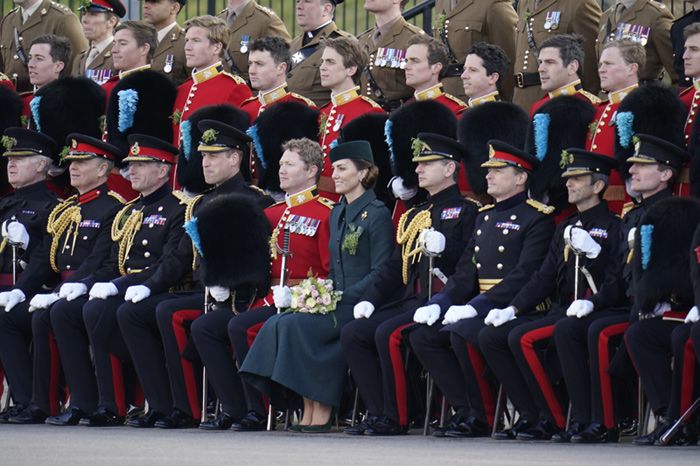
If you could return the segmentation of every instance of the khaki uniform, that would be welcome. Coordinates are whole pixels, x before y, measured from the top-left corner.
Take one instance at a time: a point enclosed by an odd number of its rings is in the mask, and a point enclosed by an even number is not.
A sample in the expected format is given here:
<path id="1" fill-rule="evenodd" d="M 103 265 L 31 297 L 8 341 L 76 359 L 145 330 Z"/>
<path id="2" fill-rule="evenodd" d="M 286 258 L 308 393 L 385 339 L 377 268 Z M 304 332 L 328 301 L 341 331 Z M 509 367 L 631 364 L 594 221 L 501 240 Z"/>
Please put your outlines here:
<path id="1" fill-rule="evenodd" d="M 463 89 L 461 78 L 465 58 L 470 47 L 479 42 L 491 43 L 500 47 L 504 50 L 511 62 L 507 75 L 503 77 L 502 84 L 503 96 L 508 99 L 512 98 L 513 78 L 513 60 L 515 56 L 515 34 L 518 18 L 510 0 L 460 0 L 450 11 L 450 0 L 437 0 L 434 13 L 435 23 L 433 36 L 439 38 L 447 45 L 452 63 L 442 81 L 446 92 L 462 99 L 467 99 Z"/>
<path id="2" fill-rule="evenodd" d="M 595 94 L 599 91 L 599 82 L 597 70 L 597 58 L 595 50 L 595 39 L 598 32 L 601 11 L 598 0 L 540 0 L 538 7 L 534 7 L 536 0 L 521 0 L 518 7 L 518 20 L 514 69 L 516 82 L 514 90 L 513 101 L 527 111 L 538 100 L 545 96 L 539 85 L 537 52 L 532 49 L 528 41 L 528 23 L 535 44 L 538 49 L 541 43 L 548 38 L 558 34 L 577 33 L 584 38 L 584 62 L 582 83 L 585 89 Z M 525 87 L 518 86 L 524 80 Z M 536 83 L 532 85 L 532 79 L 536 79 Z"/>
<path id="3" fill-rule="evenodd" d="M 185 32 L 183 28 L 176 24 L 157 46 L 152 63 L 152 69 L 162 73 L 171 79 L 177 87 L 190 77 L 190 70 L 186 67 L 186 63 L 184 51 L 185 37 Z"/>
<path id="4" fill-rule="evenodd" d="M 319 107 L 326 105 L 330 100 L 330 89 L 322 88 L 319 69 L 323 49 L 320 44 L 325 38 L 346 37 L 353 37 L 350 33 L 340 30 L 335 23 L 331 22 L 326 26 L 305 45 L 302 45 L 304 33 L 297 37 L 291 42 L 292 66 L 287 78 L 288 87 L 291 92 L 295 92 L 313 101 Z"/>
<path id="5" fill-rule="evenodd" d="M 64 36 L 70 40 L 72 49 L 72 57 L 65 70 L 72 71 L 74 58 L 89 45 L 84 36 L 80 22 L 75 14 L 66 6 L 47 0 L 43 0 L 37 10 L 22 25 L 22 16 L 19 7 L 12 9 L 0 22 L 0 71 L 15 81 L 18 92 L 32 91 L 32 87 L 29 81 L 26 65 L 22 63 L 17 52 L 18 47 L 15 41 L 15 29 L 24 55 L 28 61 L 30 44 L 36 37 L 46 34 L 54 34 Z"/>
<path id="6" fill-rule="evenodd" d="M 254 40 L 264 37 L 280 37 L 290 42 L 291 38 L 283 22 L 271 9 L 257 4 L 255 0 L 251 0 L 237 16 L 230 26 L 230 38 L 227 49 L 230 55 L 223 60 L 225 70 L 239 75 L 248 81 L 248 53 L 250 45 Z M 225 9 L 216 16 L 226 21 L 229 15 L 229 9 Z"/>
<path id="7" fill-rule="evenodd" d="M 101 85 L 108 80 L 111 76 L 115 74 L 111 55 L 112 45 L 109 45 L 100 52 L 90 64 L 89 68 L 85 67 L 90 50 L 89 48 L 76 57 L 72 69 L 71 76 L 86 76 Z"/>
<path id="8" fill-rule="evenodd" d="M 630 8 L 626 8 L 619 17 L 615 19 L 616 5 L 612 6 L 603 13 L 600 22 L 598 35 L 596 41 L 596 52 L 599 59 L 606 42 L 621 38 L 630 38 L 640 42 L 645 46 L 646 56 L 646 64 L 640 75 L 640 80 L 655 80 L 663 77 L 664 67 L 670 74 L 672 81 L 676 82 L 678 78 L 673 65 L 674 60 L 673 55 L 670 30 L 674 19 L 672 14 L 664 4 L 650 0 L 637 0 Z M 622 25 L 622 29 L 618 29 L 618 25 Z"/>
<path id="9" fill-rule="evenodd" d="M 423 30 L 405 21 L 403 17 L 399 17 L 391 26 L 387 33 L 381 35 L 375 44 L 375 35 L 376 27 L 369 30 L 358 37 L 361 46 L 367 53 L 369 57 L 369 63 L 361 77 L 361 94 L 373 100 L 388 111 L 398 107 L 402 101 L 409 99 L 413 95 L 414 89 L 405 84 L 405 55 L 409 39 L 416 34 L 424 34 Z M 374 83 L 369 82 L 368 75 L 373 78 Z"/>

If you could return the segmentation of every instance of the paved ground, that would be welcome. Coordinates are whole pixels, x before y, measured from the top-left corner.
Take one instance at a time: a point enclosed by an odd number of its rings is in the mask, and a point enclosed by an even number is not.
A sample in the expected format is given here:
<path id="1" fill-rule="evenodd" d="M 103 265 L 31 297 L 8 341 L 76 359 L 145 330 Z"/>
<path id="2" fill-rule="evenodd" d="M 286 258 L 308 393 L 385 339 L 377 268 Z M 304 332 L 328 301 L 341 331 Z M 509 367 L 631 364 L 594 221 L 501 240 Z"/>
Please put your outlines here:
<path id="1" fill-rule="evenodd" d="M 408 436 L 392 438 L 353 437 L 338 433 L 319 435 L 278 432 L 268 433 L 204 432 L 194 429 L 177 431 L 141 430 L 126 427 L 101 429 L 81 427 L 64 428 L 49 426 L 13 426 L 1 425 L 0 430 L 0 466 L 27 465 L 161 465 L 196 464 L 238 466 L 297 465 L 377 465 L 381 466 L 406 465 L 572 465 L 598 466 L 603 464 L 626 465 L 657 464 L 700 465 L 700 447 L 646 448 L 625 444 L 588 446 L 494 441 L 489 439 L 464 440 L 424 438 L 417 431 Z"/>

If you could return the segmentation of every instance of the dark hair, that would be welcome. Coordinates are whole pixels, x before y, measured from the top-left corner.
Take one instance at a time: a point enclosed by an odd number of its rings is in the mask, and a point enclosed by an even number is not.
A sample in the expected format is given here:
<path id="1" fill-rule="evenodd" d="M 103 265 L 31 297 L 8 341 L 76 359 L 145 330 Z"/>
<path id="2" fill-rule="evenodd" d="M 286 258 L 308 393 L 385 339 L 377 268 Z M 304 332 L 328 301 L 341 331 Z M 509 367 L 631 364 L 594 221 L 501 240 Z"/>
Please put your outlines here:
<path id="1" fill-rule="evenodd" d="M 365 169 L 367 170 L 367 174 L 362 178 L 361 183 L 363 187 L 367 190 L 373 189 L 375 186 L 378 178 L 379 172 L 379 168 L 374 164 L 366 160 L 362 159 L 350 159 L 355 167 L 359 171 Z"/>
<path id="2" fill-rule="evenodd" d="M 122 30 L 127 30 L 131 31 L 138 46 L 149 45 L 149 49 L 147 57 L 148 62 L 152 62 L 157 46 L 157 32 L 154 26 L 151 25 L 142 21 L 127 20 L 120 23 L 115 29 L 115 34 Z"/>
<path id="3" fill-rule="evenodd" d="M 690 24 L 683 29 L 683 35 L 684 39 L 686 39 L 691 36 L 696 34 L 700 34 L 700 23 L 695 22 Z"/>
<path id="4" fill-rule="evenodd" d="M 471 46 L 466 55 L 473 54 L 482 59 L 483 65 L 486 70 L 487 75 L 491 75 L 494 73 L 498 73 L 499 77 L 496 85 L 500 85 L 507 73 L 510 62 L 504 50 L 500 47 L 496 45 L 484 42 L 480 42 Z"/>
<path id="5" fill-rule="evenodd" d="M 449 53 L 447 47 L 440 41 L 426 34 L 416 34 L 409 39 L 408 46 L 417 45 L 425 45 L 427 48 L 427 57 L 429 65 L 433 65 L 438 63 L 442 63 L 442 68 L 439 74 L 440 79 L 445 76 L 449 62 Z"/>
<path id="6" fill-rule="evenodd" d="M 71 55 L 71 42 L 64 36 L 60 36 L 52 34 L 46 34 L 37 37 L 32 41 L 30 47 L 36 44 L 46 44 L 50 46 L 50 55 L 54 63 L 55 62 L 63 62 L 65 66 L 64 69 L 68 66 Z"/>
<path id="7" fill-rule="evenodd" d="M 358 67 L 355 73 L 352 77 L 355 84 L 359 84 L 362 73 L 367 65 L 368 59 L 366 52 L 360 46 L 358 40 L 354 37 L 341 37 L 329 38 L 322 40 L 322 47 L 328 47 L 336 51 L 343 58 L 343 67 L 347 69 L 353 66 Z"/>
<path id="8" fill-rule="evenodd" d="M 250 52 L 258 51 L 261 52 L 268 51 L 270 54 L 275 64 L 285 63 L 287 66 L 287 70 L 289 70 L 291 66 L 291 54 L 289 44 L 283 38 L 277 37 L 263 37 L 253 41 L 250 46 Z"/>
<path id="9" fill-rule="evenodd" d="M 544 48 L 554 48 L 558 49 L 564 66 L 567 66 L 575 60 L 578 64 L 577 73 L 579 77 L 583 74 L 584 54 L 583 44 L 584 40 L 583 37 L 577 34 L 559 34 L 544 40 L 540 46 L 540 51 Z"/>

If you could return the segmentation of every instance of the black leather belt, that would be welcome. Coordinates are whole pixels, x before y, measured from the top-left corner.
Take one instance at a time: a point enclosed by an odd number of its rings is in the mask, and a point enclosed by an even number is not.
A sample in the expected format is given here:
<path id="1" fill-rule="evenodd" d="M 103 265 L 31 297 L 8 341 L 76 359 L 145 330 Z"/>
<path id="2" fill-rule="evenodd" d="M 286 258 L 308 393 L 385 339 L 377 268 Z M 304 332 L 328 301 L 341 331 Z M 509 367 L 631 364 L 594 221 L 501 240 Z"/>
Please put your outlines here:
<path id="1" fill-rule="evenodd" d="M 538 72 L 531 72 L 527 73 L 518 73 L 514 75 L 515 83 L 517 87 L 522 88 L 533 86 L 541 84 L 540 78 Z"/>

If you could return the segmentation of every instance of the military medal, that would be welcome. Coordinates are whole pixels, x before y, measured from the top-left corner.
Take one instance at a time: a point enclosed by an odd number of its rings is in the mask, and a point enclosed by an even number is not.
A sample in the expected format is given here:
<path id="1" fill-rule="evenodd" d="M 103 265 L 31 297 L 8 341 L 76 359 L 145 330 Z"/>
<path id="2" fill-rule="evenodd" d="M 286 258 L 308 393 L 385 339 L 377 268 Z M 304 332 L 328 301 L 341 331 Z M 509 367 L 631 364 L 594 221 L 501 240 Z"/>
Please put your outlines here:
<path id="1" fill-rule="evenodd" d="M 406 54 L 406 50 L 401 50 L 399 51 L 400 57 L 400 61 L 399 68 L 401 69 L 405 69 L 406 67 L 406 60 L 405 56 Z"/>
<path id="2" fill-rule="evenodd" d="M 339 131 L 341 127 L 344 118 L 344 114 L 338 114 L 336 118 L 335 123 L 332 129 L 335 132 Z"/>
<path id="3" fill-rule="evenodd" d="M 378 63 L 376 63 L 377 66 L 381 66 L 382 67 L 386 65 L 386 49 L 384 48 L 379 48 L 378 51 Z"/>
<path id="4" fill-rule="evenodd" d="M 243 35 L 241 38 L 240 47 L 239 49 L 240 53 L 245 54 L 248 52 L 248 45 L 250 41 L 250 36 L 248 35 Z"/>
<path id="5" fill-rule="evenodd" d="M 173 68 L 174 58 L 174 54 L 167 54 L 165 60 L 165 64 L 163 70 L 166 74 L 171 72 Z"/>
<path id="6" fill-rule="evenodd" d="M 651 31 L 651 27 L 648 27 L 640 26 L 639 34 L 639 38 L 640 42 L 643 46 L 646 46 Z"/>

